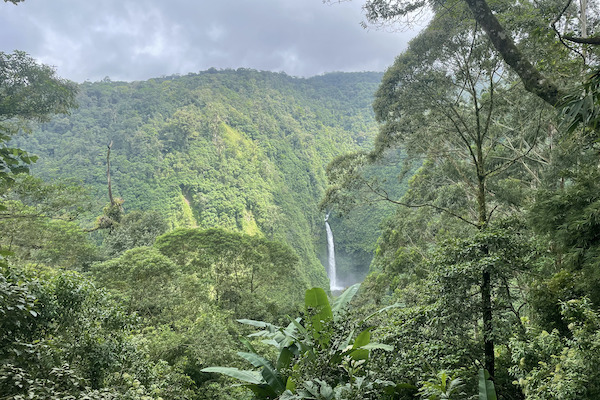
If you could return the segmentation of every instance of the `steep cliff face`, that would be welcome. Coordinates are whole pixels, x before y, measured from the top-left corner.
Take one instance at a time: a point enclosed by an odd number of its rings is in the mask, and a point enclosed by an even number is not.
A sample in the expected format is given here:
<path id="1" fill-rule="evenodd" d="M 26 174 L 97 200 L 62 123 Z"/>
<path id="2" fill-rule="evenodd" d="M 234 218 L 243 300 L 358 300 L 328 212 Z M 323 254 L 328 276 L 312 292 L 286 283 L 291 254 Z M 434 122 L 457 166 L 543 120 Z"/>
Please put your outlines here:
<path id="1" fill-rule="evenodd" d="M 377 73 L 338 73 L 303 79 L 280 74 L 250 70 L 211 70 L 202 73 L 127 83 L 107 81 L 81 84 L 78 101 L 80 106 L 69 116 L 56 118 L 20 141 L 21 147 L 41 156 L 32 173 L 45 178 L 70 177 L 81 181 L 94 192 L 100 209 L 106 195 L 106 145 L 112 140 L 111 162 L 113 190 L 124 199 L 126 209 L 157 210 L 165 215 L 172 227 L 219 227 L 284 241 L 292 246 L 304 262 L 306 277 L 313 284 L 325 285 L 325 270 L 319 259 L 325 249 L 323 217 L 316 208 L 326 186 L 325 167 L 336 155 L 369 147 L 376 130 L 371 107 L 372 96 L 382 76 Z M 351 237 L 356 234 L 349 231 L 336 233 L 338 249 L 352 248 Z"/>

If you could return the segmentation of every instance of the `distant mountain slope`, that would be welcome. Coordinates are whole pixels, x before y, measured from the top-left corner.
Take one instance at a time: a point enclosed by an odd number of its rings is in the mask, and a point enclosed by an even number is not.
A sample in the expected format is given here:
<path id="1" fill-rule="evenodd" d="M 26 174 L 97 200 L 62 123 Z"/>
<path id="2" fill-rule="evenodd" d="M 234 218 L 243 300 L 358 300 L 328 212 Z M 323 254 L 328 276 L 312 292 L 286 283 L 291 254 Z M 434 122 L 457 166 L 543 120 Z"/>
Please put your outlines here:
<path id="1" fill-rule="evenodd" d="M 323 217 L 316 207 L 326 187 L 325 167 L 335 156 L 369 146 L 376 132 L 371 105 L 372 97 L 381 79 L 380 73 L 334 73 L 307 79 L 295 78 L 282 74 L 243 69 L 218 71 L 213 69 L 205 72 L 129 83 L 105 81 L 80 85 L 79 108 L 69 116 L 56 118 L 20 141 L 19 145 L 41 157 L 33 169 L 33 174 L 51 179 L 61 177 L 75 178 L 92 187 L 100 208 L 106 201 L 106 146 L 112 139 L 111 164 L 113 192 L 125 199 L 125 209 L 160 210 L 174 226 L 221 227 L 284 241 L 296 250 L 306 266 L 306 278 L 313 284 L 324 284 L 326 277 L 319 258 L 324 252 Z M 337 232 L 338 249 L 355 248 L 346 238 L 356 237 L 358 232 Z M 375 241 L 377 236 L 376 227 L 357 235 Z M 361 259 L 369 259 L 366 250 Z"/>

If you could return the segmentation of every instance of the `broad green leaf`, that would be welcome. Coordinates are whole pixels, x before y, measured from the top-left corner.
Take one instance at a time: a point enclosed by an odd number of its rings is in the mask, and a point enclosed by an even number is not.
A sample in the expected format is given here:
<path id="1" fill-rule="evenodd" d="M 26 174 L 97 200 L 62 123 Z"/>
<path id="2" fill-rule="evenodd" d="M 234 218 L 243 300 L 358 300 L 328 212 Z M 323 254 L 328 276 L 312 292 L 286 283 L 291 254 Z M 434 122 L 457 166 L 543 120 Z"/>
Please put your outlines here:
<path id="1" fill-rule="evenodd" d="M 372 342 L 368 344 L 361 347 L 361 349 L 365 349 L 370 350 L 379 349 L 387 351 L 393 351 L 394 347 L 390 345 L 379 343 Z"/>
<path id="2" fill-rule="evenodd" d="M 288 389 L 280 396 L 279 400 L 295 400 L 299 398 L 298 396 L 294 394 L 292 389 Z"/>
<path id="3" fill-rule="evenodd" d="M 267 381 L 267 383 L 276 393 L 281 394 L 285 389 L 285 385 L 280 375 L 273 369 L 263 368 L 262 373 L 263 378 Z"/>
<path id="4" fill-rule="evenodd" d="M 349 354 L 352 359 L 357 361 L 362 360 L 368 360 L 369 356 L 369 350 L 362 348 L 351 350 Z"/>
<path id="5" fill-rule="evenodd" d="M 332 311 L 335 317 L 339 318 L 340 314 L 351 301 L 358 291 L 360 287 L 360 283 L 356 283 L 358 284 L 353 285 L 348 288 L 338 297 L 334 301 L 332 307 Z"/>
<path id="6" fill-rule="evenodd" d="M 262 378 L 260 373 L 256 371 L 244 370 L 240 370 L 236 368 L 230 367 L 208 367 L 201 370 L 201 372 L 211 373 L 218 373 L 229 376 L 242 381 L 257 385 L 263 384 L 265 383 Z"/>
<path id="7" fill-rule="evenodd" d="M 333 397 L 334 393 L 333 389 L 330 385 L 323 381 L 319 380 L 317 380 L 320 385 L 320 394 L 322 398 L 326 399 L 330 399 Z"/>
<path id="8" fill-rule="evenodd" d="M 302 384 L 308 393 L 316 398 L 318 398 L 319 394 L 318 387 L 311 381 L 307 381 Z"/>
<path id="9" fill-rule="evenodd" d="M 294 356 L 294 355 L 290 349 L 286 347 L 281 350 L 277 361 L 276 366 L 277 370 L 280 371 L 285 368 L 289 367 L 291 361 Z"/>
<path id="10" fill-rule="evenodd" d="M 240 341 L 248 348 L 250 352 L 257 354 L 258 354 L 257 352 L 249 341 L 245 338 L 241 338 Z"/>
<path id="11" fill-rule="evenodd" d="M 251 390 L 255 395 L 255 399 L 273 399 L 278 397 L 278 393 L 274 391 L 273 388 L 266 384 L 255 385 L 254 383 L 250 385 L 243 385 Z"/>
<path id="12" fill-rule="evenodd" d="M 269 361 L 258 355 L 254 353 L 237 352 L 237 354 L 251 363 L 256 367 L 262 367 L 261 373 L 264 379 L 269 386 L 277 393 L 282 393 L 285 389 L 285 385 L 280 375 Z"/>
<path id="13" fill-rule="evenodd" d="M 273 335 L 273 332 L 270 332 L 266 330 L 262 330 L 262 331 L 255 332 L 246 336 L 251 337 L 261 337 L 266 336 L 268 337 Z"/>
<path id="14" fill-rule="evenodd" d="M 354 360 L 368 360 L 370 350 L 375 349 L 380 349 L 384 350 L 389 351 L 393 350 L 393 346 L 388 345 L 380 343 L 370 343 L 370 330 L 373 328 L 368 328 L 360 333 L 354 342 L 352 348 L 348 353 Z"/>
<path id="15" fill-rule="evenodd" d="M 370 330 L 373 328 L 367 328 L 360 333 L 355 340 L 352 347 L 353 349 L 362 348 L 362 347 L 367 345 L 370 341 Z"/>
<path id="16" fill-rule="evenodd" d="M 347 336 L 345 340 L 340 344 L 340 349 L 346 349 L 349 345 L 354 335 L 355 330 L 353 329 Z"/>
<path id="17" fill-rule="evenodd" d="M 497 400 L 497 397 L 494 384 L 489 378 L 491 378 L 487 370 L 481 369 L 479 371 L 479 400 Z"/>
<path id="18" fill-rule="evenodd" d="M 286 391 L 295 392 L 296 388 L 296 384 L 292 378 L 290 377 L 288 377 L 286 384 Z"/>
<path id="19" fill-rule="evenodd" d="M 237 319 L 236 321 L 243 324 L 249 325 L 260 328 L 264 328 L 272 324 L 270 324 L 263 321 L 252 320 L 248 319 Z"/>
<path id="20" fill-rule="evenodd" d="M 303 334 L 307 334 L 307 332 L 305 328 L 300 324 L 301 319 L 299 318 L 295 319 L 290 321 L 292 322 L 289 324 L 296 328 L 299 332 Z M 287 327 L 285 331 L 287 332 L 291 332 L 290 327 L 290 326 Z"/>
<path id="21" fill-rule="evenodd" d="M 404 305 L 400 303 L 396 303 L 391 305 L 390 305 L 380 309 L 374 312 L 362 320 L 362 322 L 366 321 L 371 318 L 377 315 L 390 309 L 404 307 Z"/>
<path id="22" fill-rule="evenodd" d="M 326 346 L 329 342 L 332 332 L 324 327 L 333 320 L 333 316 L 327 296 L 323 289 L 318 287 L 307 290 L 305 296 L 305 304 L 307 309 L 313 309 L 315 313 L 311 318 L 312 335 L 315 340 L 318 341 L 321 346 Z"/>
<path id="23" fill-rule="evenodd" d="M 332 319 L 332 313 L 330 305 L 327 296 L 325 292 L 322 288 L 316 287 L 306 291 L 305 296 L 305 306 L 308 308 L 313 308 L 318 310 L 323 317 L 322 319 L 327 321 Z"/>
<path id="24" fill-rule="evenodd" d="M 262 367 L 267 366 L 272 369 L 273 369 L 273 367 L 270 362 L 259 355 L 255 353 L 241 352 L 237 352 L 237 355 L 245 359 L 250 362 L 253 366 L 258 367 Z"/>

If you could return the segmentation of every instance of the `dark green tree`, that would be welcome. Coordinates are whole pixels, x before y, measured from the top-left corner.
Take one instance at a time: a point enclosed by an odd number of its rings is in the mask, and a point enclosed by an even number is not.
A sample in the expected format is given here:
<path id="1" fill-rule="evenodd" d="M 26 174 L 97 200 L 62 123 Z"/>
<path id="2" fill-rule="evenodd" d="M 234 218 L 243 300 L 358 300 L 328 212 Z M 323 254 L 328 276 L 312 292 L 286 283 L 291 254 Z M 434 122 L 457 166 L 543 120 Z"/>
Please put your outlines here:
<path id="1" fill-rule="evenodd" d="M 96 247 L 75 220 L 89 209 L 89 198 L 83 187 L 69 183 L 48 183 L 29 175 L 14 176 L 14 180 L 10 185 L 4 184 L 5 192 L 0 198 L 0 236 L 0 252 L 10 253 L 12 261 L 22 263 L 42 263 L 46 265 L 59 266 L 77 270 L 82 270 L 88 267 L 98 256 Z"/>
<path id="2" fill-rule="evenodd" d="M 138 338 L 147 350 L 151 360 L 158 362 L 161 360 L 182 371 L 195 382 L 197 391 L 201 393 L 209 390 L 204 384 L 206 377 L 198 371 L 202 368 L 216 362 L 229 362 L 232 358 L 232 347 L 234 331 L 231 329 L 229 312 L 219 307 L 210 297 L 210 286 L 204 276 L 182 268 L 153 247 L 138 247 L 124 252 L 121 256 L 102 263 L 95 264 L 90 271 L 98 284 L 110 290 L 119 299 L 129 313 L 135 313 L 140 316 L 143 334 Z"/>
<path id="3" fill-rule="evenodd" d="M 201 230 L 181 228 L 156 238 L 155 248 L 168 257 L 188 273 L 198 274 L 210 288 L 209 297 L 222 307 L 233 310 L 235 315 L 240 317 L 248 314 L 265 316 L 278 314 L 278 308 L 291 311 L 302 297 L 302 293 L 307 284 L 302 278 L 298 257 L 291 248 L 280 243 L 262 238 L 218 229 Z"/>
<path id="4" fill-rule="evenodd" d="M 44 399 L 86 398 L 91 399 L 129 398 L 134 399 L 162 398 L 171 399 L 190 399 L 189 379 L 161 362 L 152 363 L 146 353 L 132 337 L 138 320 L 134 315 L 125 313 L 122 307 L 105 292 L 96 288 L 90 281 L 75 273 L 46 268 L 40 269 L 32 268 L 0 267 L 0 390 L 3 399 L 17 399 L 21 398 Z"/>
<path id="5" fill-rule="evenodd" d="M 104 250 L 109 258 L 115 257 L 130 249 L 143 246 L 152 246 L 156 238 L 168 231 L 168 225 L 163 216 L 158 211 L 139 211 L 135 210 L 124 214 L 120 222 L 109 235 L 106 235 L 103 241 Z"/>
<path id="6" fill-rule="evenodd" d="M 448 215 L 469 227 L 464 233 L 485 232 L 495 214 L 509 215 L 515 211 L 509 197 L 502 194 L 510 185 L 510 179 L 517 175 L 525 182 L 533 178 L 524 175 L 521 169 L 525 162 L 533 164 L 528 170 L 540 168 L 529 156 L 541 141 L 542 113 L 527 116 L 515 115 L 510 106 L 516 98 L 528 95 L 509 84 L 511 78 L 503 61 L 495 56 L 485 37 L 468 17 L 470 11 L 459 2 L 450 10 L 436 15 L 425 31 L 412 41 L 408 50 L 397 58 L 393 66 L 387 70 L 374 102 L 376 118 L 382 124 L 372 154 L 362 155 L 362 164 L 386 157 L 391 147 L 403 146 L 409 157 L 425 156 L 427 160 L 413 178 L 409 192 L 402 199 L 392 198 L 387 190 L 365 183 L 372 192 L 381 199 L 414 209 L 429 208 Z M 492 269 L 491 265 L 481 270 L 479 289 L 481 300 L 479 314 L 483 324 L 483 335 L 485 367 L 494 376 L 493 304 Z M 333 190 L 345 190 L 344 184 L 351 174 L 342 177 L 342 187 L 334 186 Z M 485 259 L 485 245 L 480 256 Z"/>
<path id="7" fill-rule="evenodd" d="M 54 70 L 48 66 L 38 63 L 24 52 L 16 51 L 11 54 L 0 52 L 0 181 L 12 181 L 11 174 L 28 171 L 27 165 L 37 160 L 20 149 L 7 146 L 10 139 L 22 129 L 27 129 L 27 123 L 48 121 L 52 115 L 60 113 L 64 114 L 76 106 L 75 97 L 77 90 L 76 84 L 57 77 Z"/>
<path id="8" fill-rule="evenodd" d="M 582 25 L 588 26 L 588 19 L 594 18 L 586 9 L 578 10 L 573 1 L 559 3 L 547 1 L 534 3 L 492 2 L 485 0 L 464 0 L 459 3 L 469 8 L 470 15 L 460 17 L 473 19 L 486 35 L 491 45 L 523 83 L 524 88 L 554 107 L 559 107 L 572 82 L 563 85 L 561 74 L 547 68 L 545 49 L 537 48 L 535 53 L 531 51 L 535 46 L 527 45 L 522 38 L 531 35 L 551 48 L 553 42 L 561 47 L 562 52 L 551 54 L 554 59 L 553 65 L 561 64 L 557 60 L 564 56 L 569 57 L 568 52 L 575 49 L 565 43 L 564 38 L 574 43 L 593 44 L 593 38 L 586 41 L 587 29 L 582 30 L 580 26 L 573 26 L 573 15 L 581 14 Z M 364 7 L 367 20 L 372 24 L 405 22 L 425 8 L 430 8 L 436 13 L 442 14 L 456 6 L 454 2 L 442 0 L 409 0 L 405 1 L 367 0 Z M 582 71 L 581 66 L 570 71 L 571 78 L 578 82 L 578 74 Z M 582 52 L 571 51 L 571 59 L 584 58 Z M 528 16 L 527 22 L 519 18 L 519 14 Z M 559 28 L 567 32 L 561 35 Z M 547 38 L 553 39 L 548 43 Z"/>

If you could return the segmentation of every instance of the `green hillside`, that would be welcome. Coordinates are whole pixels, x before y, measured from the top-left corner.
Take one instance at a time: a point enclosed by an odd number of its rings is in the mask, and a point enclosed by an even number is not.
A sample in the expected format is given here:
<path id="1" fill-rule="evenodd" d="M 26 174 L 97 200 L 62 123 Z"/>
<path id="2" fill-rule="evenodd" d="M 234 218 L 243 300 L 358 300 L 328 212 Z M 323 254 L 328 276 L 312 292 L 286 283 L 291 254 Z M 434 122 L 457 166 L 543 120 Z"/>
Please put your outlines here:
<path id="1" fill-rule="evenodd" d="M 326 255 L 323 215 L 317 208 L 326 186 L 325 166 L 338 155 L 370 147 L 376 132 L 371 103 L 382 75 L 378 73 L 333 73 L 306 79 L 275 73 L 237 69 L 167 77 L 140 82 L 113 82 L 109 80 L 80 84 L 79 107 L 68 116 L 58 116 L 18 141 L 17 145 L 40 157 L 32 170 L 33 174 L 46 179 L 73 178 L 89 187 L 96 202 L 86 223 L 88 228 L 107 202 L 106 167 L 107 143 L 113 142 L 110 161 L 113 192 L 124 199 L 124 210 L 157 210 L 166 218 L 171 228 L 183 227 L 222 228 L 285 242 L 293 247 L 302 261 L 304 278 L 313 285 L 326 286 L 325 270 L 322 265 Z M 354 212 L 353 220 L 332 222 L 342 268 L 366 272 L 378 234 L 378 220 L 369 220 L 370 212 Z M 354 231 L 368 223 L 370 231 Z"/>
<path id="2" fill-rule="evenodd" d="M 105 81 L 80 85 L 58 78 L 53 70 L 19 51 L 0 55 L 0 400 L 43 399 L 118 400 L 552 400 L 600 400 L 600 46 L 600 13 L 581 2 L 519 2 L 476 0 L 444 2 L 366 0 L 364 10 L 370 22 L 397 22 L 421 13 L 432 19 L 385 73 L 334 73 L 307 79 L 245 69 L 207 72 L 128 83 Z M 339 280 L 326 287 L 327 242 L 331 243 L 330 224 L 335 238 Z"/>

